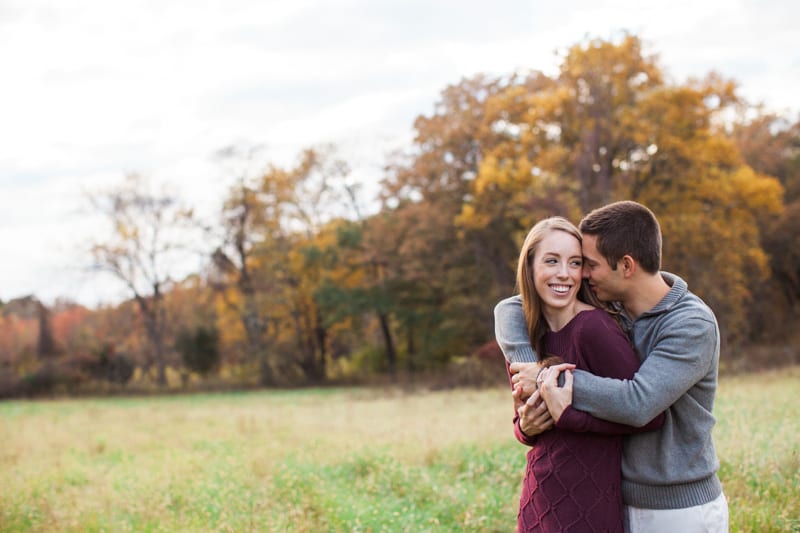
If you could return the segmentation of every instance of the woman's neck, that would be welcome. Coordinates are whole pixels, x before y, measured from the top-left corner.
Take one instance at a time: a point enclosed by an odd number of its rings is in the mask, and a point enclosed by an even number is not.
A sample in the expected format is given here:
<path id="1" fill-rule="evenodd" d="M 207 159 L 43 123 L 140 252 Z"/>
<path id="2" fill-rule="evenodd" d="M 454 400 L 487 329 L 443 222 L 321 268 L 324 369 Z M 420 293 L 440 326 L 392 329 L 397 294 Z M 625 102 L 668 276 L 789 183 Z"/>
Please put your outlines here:
<path id="1" fill-rule="evenodd" d="M 558 331 L 568 324 L 576 315 L 582 311 L 592 309 L 592 306 L 580 301 L 576 300 L 573 304 L 559 308 L 543 307 L 542 312 L 544 318 L 547 323 L 550 330 L 554 332 Z"/>

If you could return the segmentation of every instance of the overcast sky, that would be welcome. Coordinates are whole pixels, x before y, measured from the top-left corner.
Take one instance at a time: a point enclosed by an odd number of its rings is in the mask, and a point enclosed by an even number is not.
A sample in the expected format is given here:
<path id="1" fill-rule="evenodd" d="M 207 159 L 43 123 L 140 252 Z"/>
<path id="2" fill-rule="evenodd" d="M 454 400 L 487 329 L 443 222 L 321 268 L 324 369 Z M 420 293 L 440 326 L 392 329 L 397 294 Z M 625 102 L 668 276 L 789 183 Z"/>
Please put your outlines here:
<path id="1" fill-rule="evenodd" d="M 89 305 L 120 300 L 125 288 L 86 272 L 85 246 L 101 225 L 85 211 L 84 191 L 119 183 L 126 173 L 138 172 L 170 185 L 205 215 L 217 210 L 233 177 L 212 156 L 225 145 L 264 145 L 263 160 L 288 167 L 303 147 L 334 142 L 362 180 L 376 182 L 387 151 L 409 146 L 415 116 L 430 113 L 444 87 L 477 73 L 504 74 L 533 68 L 554 74 L 558 61 L 553 51 L 578 43 L 587 36 L 611 39 L 626 31 L 639 35 L 672 79 L 677 82 L 715 70 L 739 82 L 744 97 L 796 117 L 800 77 L 800 2 L 793 0 L 661 0 L 574 0 L 570 2 L 456 0 L 222 0 L 218 1 L 176 0 L 0 0 L 0 300 L 33 293 L 49 304 L 59 295 Z"/>

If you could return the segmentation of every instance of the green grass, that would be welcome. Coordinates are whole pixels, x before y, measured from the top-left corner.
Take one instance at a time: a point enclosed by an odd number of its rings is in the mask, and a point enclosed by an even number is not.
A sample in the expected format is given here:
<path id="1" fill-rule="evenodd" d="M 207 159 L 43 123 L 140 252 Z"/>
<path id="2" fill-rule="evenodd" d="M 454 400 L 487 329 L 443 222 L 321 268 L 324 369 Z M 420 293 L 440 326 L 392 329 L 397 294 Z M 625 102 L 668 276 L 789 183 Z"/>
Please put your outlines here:
<path id="1" fill-rule="evenodd" d="M 507 388 L 408 393 L 391 389 L 333 389 L 184 396 L 0 403 L 0 531 L 503 531 L 513 531 L 526 448 L 514 441 L 510 426 L 511 402 Z M 715 438 L 721 462 L 720 473 L 731 510 L 731 531 L 800 531 L 800 442 L 800 367 L 777 372 L 722 379 L 718 396 Z"/>
<path id="2" fill-rule="evenodd" d="M 800 531 L 800 394 L 800 367 L 787 370 L 723 379 L 720 384 L 715 412 L 718 423 L 714 435 L 720 463 L 720 474 L 729 505 L 732 531 L 766 532 L 771 531 Z"/>

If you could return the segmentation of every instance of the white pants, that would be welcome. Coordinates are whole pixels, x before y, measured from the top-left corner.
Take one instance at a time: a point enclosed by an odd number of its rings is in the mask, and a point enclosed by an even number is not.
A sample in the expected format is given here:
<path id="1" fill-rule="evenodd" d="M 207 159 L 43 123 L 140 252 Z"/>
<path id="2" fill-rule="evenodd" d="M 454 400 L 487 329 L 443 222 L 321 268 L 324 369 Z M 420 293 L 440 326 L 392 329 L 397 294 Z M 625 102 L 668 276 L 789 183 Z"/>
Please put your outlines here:
<path id="1" fill-rule="evenodd" d="M 702 505 L 679 509 L 646 509 L 629 506 L 625 506 L 625 532 L 630 533 L 728 533 L 729 528 L 728 505 L 725 497 L 722 493 L 716 499 Z"/>

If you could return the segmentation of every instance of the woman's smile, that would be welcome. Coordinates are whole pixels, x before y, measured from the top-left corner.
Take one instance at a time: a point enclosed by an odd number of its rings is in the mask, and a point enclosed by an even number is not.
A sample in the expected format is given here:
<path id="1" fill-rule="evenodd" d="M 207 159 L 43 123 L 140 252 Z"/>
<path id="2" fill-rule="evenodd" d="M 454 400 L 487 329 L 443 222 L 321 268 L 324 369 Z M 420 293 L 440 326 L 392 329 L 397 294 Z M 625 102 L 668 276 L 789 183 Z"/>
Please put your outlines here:
<path id="1" fill-rule="evenodd" d="M 572 287 L 572 285 L 562 284 L 549 284 L 550 288 L 555 292 L 560 295 L 564 295 L 568 294 Z"/>

